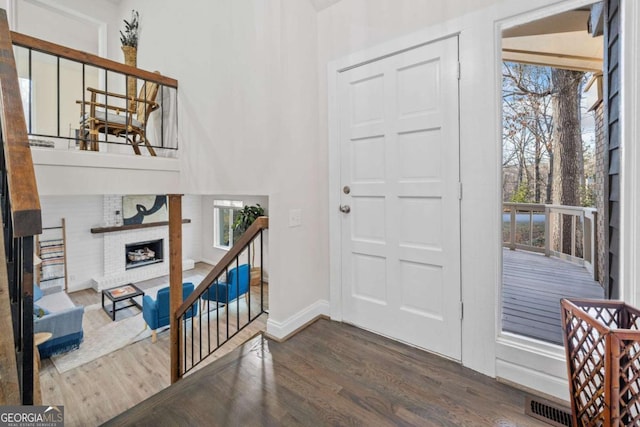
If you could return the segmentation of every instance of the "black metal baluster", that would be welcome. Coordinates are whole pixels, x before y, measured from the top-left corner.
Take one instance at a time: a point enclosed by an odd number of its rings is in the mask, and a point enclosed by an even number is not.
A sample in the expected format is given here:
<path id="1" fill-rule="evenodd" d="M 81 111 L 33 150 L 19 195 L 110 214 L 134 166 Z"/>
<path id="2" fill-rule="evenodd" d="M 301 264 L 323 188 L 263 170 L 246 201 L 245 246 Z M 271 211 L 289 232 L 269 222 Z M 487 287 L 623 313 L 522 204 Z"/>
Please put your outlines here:
<path id="1" fill-rule="evenodd" d="M 187 345 L 187 334 L 186 329 L 183 324 L 182 337 L 183 335 L 183 362 L 184 370 L 182 371 L 186 372 L 187 370 L 187 350 L 188 346 Z M 181 319 L 181 320 L 185 321 L 182 319 Z"/>
<path id="2" fill-rule="evenodd" d="M 60 56 L 56 56 L 56 74 L 57 72 L 56 81 L 56 88 L 57 94 L 56 92 L 57 102 L 57 136 L 60 137 L 60 111 L 61 107 L 60 92 Z"/>
<path id="3" fill-rule="evenodd" d="M 261 265 L 260 274 L 260 314 L 264 313 L 264 279 L 263 275 L 264 273 L 263 265 L 264 267 L 263 258 L 264 251 L 263 246 L 263 231 L 261 228 L 260 233 L 260 261 Z"/>
<path id="4" fill-rule="evenodd" d="M 228 268 L 225 269 L 226 284 L 225 288 L 226 292 L 225 304 L 226 324 L 226 340 L 230 339 L 229 338 L 229 286 L 229 281 L 230 281 L 228 272 Z"/>
<path id="5" fill-rule="evenodd" d="M 236 258 L 235 282 L 236 290 L 236 333 L 239 329 L 240 325 L 240 312 L 239 314 L 240 309 L 239 305 L 240 299 L 240 279 L 241 279 L 239 267 L 239 254 Z"/>
<path id="6" fill-rule="evenodd" d="M 165 148 L 164 143 L 164 86 L 163 84 L 159 84 L 158 90 L 160 91 L 160 102 L 161 102 L 160 106 L 161 120 L 160 125 L 161 135 L 160 133 L 161 139 L 161 148 Z"/>
<path id="7" fill-rule="evenodd" d="M 251 244 L 253 241 L 252 239 L 252 242 L 248 244 L 247 249 L 248 249 L 247 256 L 248 261 L 247 264 L 249 265 L 248 274 L 248 289 L 246 299 L 248 315 L 248 323 L 250 323 L 252 319 L 251 318 L 251 271 L 253 267 L 250 262 L 251 260 Z"/>
<path id="8" fill-rule="evenodd" d="M 34 335 L 33 312 L 33 236 L 29 236 L 16 239 L 19 243 L 17 247 L 20 252 L 15 253 L 19 258 L 19 262 L 21 270 L 20 275 L 22 296 L 21 319 L 21 324 L 22 334 L 21 338 L 22 360 L 22 403 L 25 405 L 33 405 L 34 365 Z"/>
<path id="9" fill-rule="evenodd" d="M 32 135 L 32 124 L 33 122 L 32 105 L 34 97 L 33 97 L 32 62 L 32 50 L 30 47 L 28 50 L 28 67 L 29 89 L 29 105 L 28 112 L 29 116 L 28 125 L 28 133 Z"/>
<path id="10" fill-rule="evenodd" d="M 219 321 L 220 323 L 219 314 L 219 285 L 218 278 L 215 279 L 215 283 L 216 289 L 215 287 L 216 305 L 216 327 L 217 331 L 216 336 L 216 347 L 217 349 L 220 345 L 220 328 Z"/>
<path id="11" fill-rule="evenodd" d="M 191 336 L 191 366 L 193 367 L 194 365 L 195 351 L 194 347 L 195 343 L 194 330 L 193 326 L 193 322 L 192 321 Z M 186 330 L 187 321 L 187 317 L 185 314 L 184 317 L 184 322 L 185 332 Z"/>
<path id="12" fill-rule="evenodd" d="M 86 124 L 88 116 L 86 112 L 86 64 L 82 62 L 82 97 L 81 118 L 80 131 L 78 137 L 83 140 L 79 148 L 87 145 L 88 141 L 86 137 Z"/>

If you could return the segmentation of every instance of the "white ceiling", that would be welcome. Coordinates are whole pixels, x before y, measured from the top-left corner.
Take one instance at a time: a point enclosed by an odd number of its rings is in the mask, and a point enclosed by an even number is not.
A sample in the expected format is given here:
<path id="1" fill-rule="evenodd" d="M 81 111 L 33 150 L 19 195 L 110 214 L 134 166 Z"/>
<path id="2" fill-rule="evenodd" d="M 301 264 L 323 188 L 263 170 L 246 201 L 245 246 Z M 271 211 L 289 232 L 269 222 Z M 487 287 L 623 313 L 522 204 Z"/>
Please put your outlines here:
<path id="1" fill-rule="evenodd" d="M 604 43 L 602 36 L 592 37 L 587 29 L 587 22 L 589 18 L 589 11 L 578 10 L 564 13 L 508 29 L 503 32 L 503 60 L 512 61 L 586 71 L 602 72 Z"/>

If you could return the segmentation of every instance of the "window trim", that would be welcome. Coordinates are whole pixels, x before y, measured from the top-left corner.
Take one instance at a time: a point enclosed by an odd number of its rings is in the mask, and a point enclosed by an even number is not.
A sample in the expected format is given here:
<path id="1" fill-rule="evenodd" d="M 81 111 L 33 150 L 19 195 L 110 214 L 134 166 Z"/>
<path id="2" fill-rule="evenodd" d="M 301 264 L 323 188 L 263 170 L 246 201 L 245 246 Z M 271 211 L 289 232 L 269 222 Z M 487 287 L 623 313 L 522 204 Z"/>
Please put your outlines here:
<path id="1" fill-rule="evenodd" d="M 233 230 L 233 222 L 229 223 L 229 246 L 221 245 L 220 242 L 221 238 L 219 229 L 220 215 L 222 210 L 230 210 L 231 212 L 230 219 L 233 220 L 233 211 L 241 210 L 244 206 L 244 202 L 241 200 L 219 199 L 215 199 L 213 202 L 213 248 L 228 251 L 232 248 L 234 243 Z"/>

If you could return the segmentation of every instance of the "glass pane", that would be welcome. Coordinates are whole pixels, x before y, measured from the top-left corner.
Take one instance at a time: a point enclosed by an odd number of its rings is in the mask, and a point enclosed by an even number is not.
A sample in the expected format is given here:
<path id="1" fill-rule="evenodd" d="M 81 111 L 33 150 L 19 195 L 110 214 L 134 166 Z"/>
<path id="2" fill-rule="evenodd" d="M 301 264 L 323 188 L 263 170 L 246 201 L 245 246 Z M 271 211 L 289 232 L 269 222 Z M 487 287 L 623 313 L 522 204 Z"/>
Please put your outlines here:
<path id="1" fill-rule="evenodd" d="M 58 91 L 57 78 L 58 74 L 57 61 L 53 56 L 34 51 L 32 54 L 32 84 L 31 88 L 32 96 L 32 133 L 41 135 L 54 136 L 58 136 L 58 116 L 56 113 L 58 110 Z"/>
<path id="2" fill-rule="evenodd" d="M 231 241 L 230 227 L 232 212 L 230 209 L 221 209 L 222 214 L 221 217 L 222 218 L 221 223 L 222 231 L 223 231 L 221 243 L 224 246 L 230 246 L 232 242 Z"/>
<path id="3" fill-rule="evenodd" d="M 79 121 L 81 106 L 75 102 L 83 99 L 83 85 L 82 64 L 63 59 L 60 59 L 60 108 L 61 136 L 75 139 L 75 130 L 79 128 Z"/>
<path id="4" fill-rule="evenodd" d="M 31 92 L 31 84 L 29 70 L 29 53 L 27 49 L 15 46 L 14 47 L 14 54 L 19 78 L 19 82 L 24 113 L 28 133 L 30 130 L 30 116 Z"/>

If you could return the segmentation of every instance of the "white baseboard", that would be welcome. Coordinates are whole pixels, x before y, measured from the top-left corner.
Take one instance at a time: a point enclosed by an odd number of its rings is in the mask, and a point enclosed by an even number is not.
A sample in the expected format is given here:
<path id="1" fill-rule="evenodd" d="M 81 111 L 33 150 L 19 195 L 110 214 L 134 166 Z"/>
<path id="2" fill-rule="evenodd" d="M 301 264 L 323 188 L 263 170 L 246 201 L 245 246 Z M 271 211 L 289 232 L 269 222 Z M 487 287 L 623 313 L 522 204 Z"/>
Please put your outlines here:
<path id="1" fill-rule="evenodd" d="M 317 318 L 323 316 L 329 316 L 330 310 L 329 302 L 325 300 L 319 300 L 281 322 L 269 318 L 267 322 L 267 334 L 277 340 L 285 340 L 291 335 Z"/>

